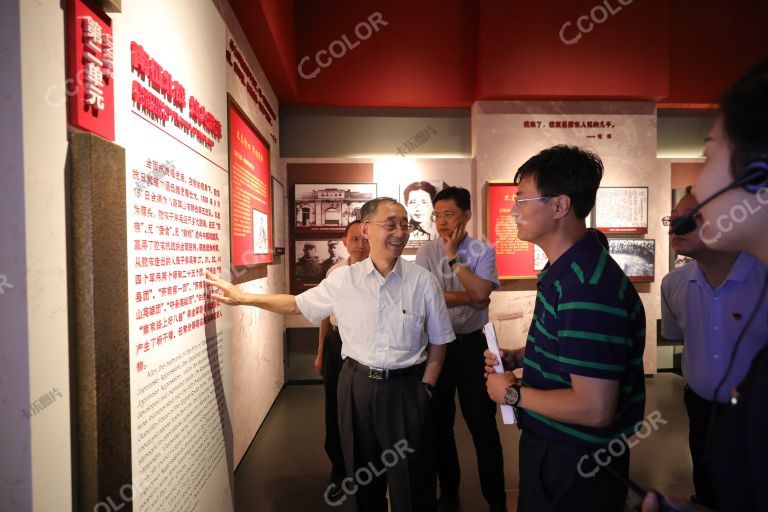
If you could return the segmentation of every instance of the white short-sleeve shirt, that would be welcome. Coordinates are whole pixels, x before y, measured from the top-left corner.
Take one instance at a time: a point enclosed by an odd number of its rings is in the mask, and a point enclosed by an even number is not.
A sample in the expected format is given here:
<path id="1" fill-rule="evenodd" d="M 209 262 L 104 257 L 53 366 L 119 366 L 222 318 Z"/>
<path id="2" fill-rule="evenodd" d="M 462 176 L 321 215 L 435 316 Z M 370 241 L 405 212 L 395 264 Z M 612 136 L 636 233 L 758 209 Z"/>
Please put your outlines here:
<path id="1" fill-rule="evenodd" d="M 384 279 L 369 258 L 353 265 L 339 268 L 317 286 L 296 297 L 297 306 L 304 316 L 315 325 L 332 314 L 337 318 L 340 336 L 344 341 L 342 348 L 342 358 L 350 357 L 363 364 L 377 368 L 394 369 L 410 367 L 426 360 L 427 343 L 442 344 L 452 341 L 455 337 L 439 283 L 429 271 L 399 257 L 394 268 Z"/>

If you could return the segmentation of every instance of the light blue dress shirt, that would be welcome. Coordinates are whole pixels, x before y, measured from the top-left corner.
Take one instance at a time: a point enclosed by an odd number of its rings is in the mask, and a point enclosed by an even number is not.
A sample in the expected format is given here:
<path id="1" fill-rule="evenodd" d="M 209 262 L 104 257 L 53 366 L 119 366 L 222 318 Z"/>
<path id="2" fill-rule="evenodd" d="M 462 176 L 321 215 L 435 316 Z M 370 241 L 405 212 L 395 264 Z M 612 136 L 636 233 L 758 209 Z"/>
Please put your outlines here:
<path id="1" fill-rule="evenodd" d="M 662 334 L 666 339 L 684 339 L 683 364 L 683 374 L 688 384 L 695 393 L 708 400 L 712 400 L 716 387 L 726 372 L 735 343 L 757 304 L 761 302 L 760 294 L 767 272 L 766 267 L 753 256 L 747 253 L 740 253 L 726 279 L 717 289 L 712 289 L 698 264 L 693 261 L 665 276 L 662 282 Z M 746 375 L 756 354 L 765 346 L 768 339 L 768 300 L 763 302 L 740 346 L 728 378 L 718 393 L 717 402 L 724 403 L 729 401 L 731 389 L 739 385 Z"/>
<path id="2" fill-rule="evenodd" d="M 500 287 L 496 265 L 496 256 L 495 249 L 488 244 L 467 235 L 458 247 L 458 252 L 464 265 L 468 266 L 478 277 L 490 281 L 496 290 Z M 442 240 L 438 238 L 420 246 L 416 256 L 416 264 L 425 268 L 435 275 L 443 291 L 465 291 L 464 287 L 448 265 L 448 260 L 445 256 Z M 481 329 L 488 321 L 488 308 L 479 310 L 467 305 L 448 308 L 453 330 L 458 334 L 467 334 Z"/>

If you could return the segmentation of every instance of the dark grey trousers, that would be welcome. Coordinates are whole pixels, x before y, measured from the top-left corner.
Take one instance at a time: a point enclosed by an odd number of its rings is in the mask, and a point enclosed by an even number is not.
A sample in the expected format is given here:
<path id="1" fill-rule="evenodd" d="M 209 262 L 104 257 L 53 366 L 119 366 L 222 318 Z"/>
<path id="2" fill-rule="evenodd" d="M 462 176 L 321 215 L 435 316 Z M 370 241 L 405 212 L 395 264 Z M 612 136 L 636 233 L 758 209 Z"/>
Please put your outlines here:
<path id="1" fill-rule="evenodd" d="M 419 512 L 436 510 L 435 485 L 434 443 L 431 400 L 421 381 L 422 375 L 418 374 L 382 380 L 369 378 L 366 372 L 355 368 L 346 360 L 339 377 L 338 389 L 339 422 L 344 458 L 348 476 L 342 484 L 342 490 L 348 495 L 354 495 L 355 510 L 363 512 L 387 512 L 386 492 L 388 487 L 392 512 Z"/>
<path id="2" fill-rule="evenodd" d="M 628 488 L 606 469 L 598 466 L 594 456 L 595 450 L 561 444 L 550 441 L 527 429 L 523 429 L 519 446 L 520 492 L 517 512 L 624 512 Z M 610 456 L 610 467 L 620 475 L 627 479 L 629 470 L 629 446 L 618 457 Z M 603 457 L 598 460 L 607 460 Z"/>

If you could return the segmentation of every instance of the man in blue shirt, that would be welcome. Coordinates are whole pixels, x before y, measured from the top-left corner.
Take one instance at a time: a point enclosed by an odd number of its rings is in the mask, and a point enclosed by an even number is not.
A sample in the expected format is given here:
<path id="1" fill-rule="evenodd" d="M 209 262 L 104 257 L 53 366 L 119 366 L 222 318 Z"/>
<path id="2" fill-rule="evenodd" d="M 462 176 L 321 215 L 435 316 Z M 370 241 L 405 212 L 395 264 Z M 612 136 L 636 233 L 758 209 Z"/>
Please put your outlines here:
<path id="1" fill-rule="evenodd" d="M 436 275 L 444 294 L 456 340 L 447 347 L 445 363 L 437 383 L 434 401 L 437 465 L 441 494 L 439 504 L 440 510 L 457 510 L 460 475 L 459 461 L 454 437 L 455 397 L 457 390 L 462 413 L 475 445 L 482 492 L 492 511 L 506 511 L 502 448 L 496 424 L 496 405 L 487 397 L 483 372 L 483 353 L 488 345 L 481 328 L 488 322 L 489 293 L 500 286 L 495 263 L 495 249 L 489 245 L 468 235 L 465 228 L 471 217 L 471 198 L 468 190 L 458 187 L 446 187 L 433 198 L 434 211 L 432 215 L 439 237 L 422 245 L 416 256 L 416 263 Z"/>
<path id="2" fill-rule="evenodd" d="M 524 373 L 520 384 L 512 372 L 487 375 L 488 394 L 496 403 L 517 406 L 523 431 L 520 443 L 520 481 L 518 512 L 571 511 L 623 512 L 628 488 L 602 465 L 626 478 L 629 470 L 629 448 L 625 441 L 643 422 L 645 396 L 642 358 L 645 344 L 645 314 L 640 298 L 622 270 L 587 229 L 585 219 L 593 207 L 604 168 L 598 156 L 580 148 L 561 145 L 544 150 L 521 165 L 514 179 L 518 186 L 512 210 L 520 239 L 538 244 L 544 251 L 550 263 L 539 276 L 534 316 L 523 352 L 517 351 L 503 363 L 522 362 Z M 491 372 L 498 359 L 486 351 L 486 371 Z"/>
<path id="3" fill-rule="evenodd" d="M 690 231 L 684 234 L 670 234 L 670 243 L 675 252 L 695 260 L 663 277 L 662 286 L 662 334 L 666 339 L 684 340 L 683 372 L 686 382 L 684 400 L 689 419 L 689 445 L 692 459 L 695 501 L 715 510 L 720 508 L 715 496 L 708 466 L 704 457 L 712 408 L 728 402 L 730 390 L 737 386 L 745 377 L 755 356 L 768 340 L 768 303 L 764 303 L 761 310 L 745 335 L 744 342 L 735 356 L 732 370 L 715 397 L 716 388 L 725 374 L 730 358 L 733 340 L 737 338 L 755 304 L 759 303 L 762 284 L 766 276 L 766 267 L 751 254 L 736 252 L 718 252 L 707 247 L 700 235 L 702 222 L 701 215 L 696 213 L 689 223 Z M 664 221 L 670 223 L 694 210 L 699 205 L 689 189 Z"/>

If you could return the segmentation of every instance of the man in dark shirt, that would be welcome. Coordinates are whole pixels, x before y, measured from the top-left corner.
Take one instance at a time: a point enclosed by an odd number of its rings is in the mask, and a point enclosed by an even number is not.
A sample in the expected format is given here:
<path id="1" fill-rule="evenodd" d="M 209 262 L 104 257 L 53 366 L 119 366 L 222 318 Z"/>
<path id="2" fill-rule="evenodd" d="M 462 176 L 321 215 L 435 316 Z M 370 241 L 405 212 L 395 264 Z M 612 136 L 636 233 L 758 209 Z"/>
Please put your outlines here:
<path id="1" fill-rule="evenodd" d="M 514 176 L 518 189 L 512 211 L 522 240 L 533 242 L 543 249 L 550 263 L 538 277 L 536 306 L 526 345 L 504 361 L 521 361 L 524 372 L 522 386 L 512 373 L 491 374 L 496 357 L 486 351 L 488 395 L 497 403 L 517 406 L 523 432 L 520 443 L 520 492 L 518 504 L 519 512 L 567 511 L 623 511 L 628 488 L 601 466 L 607 466 L 627 478 L 630 452 L 625 440 L 642 424 L 645 399 L 642 358 L 645 344 L 645 318 L 643 306 L 635 289 L 595 236 L 586 229 L 585 218 L 593 208 L 603 169 L 599 156 L 576 147 L 554 146 L 529 159 Z"/>

